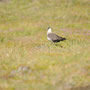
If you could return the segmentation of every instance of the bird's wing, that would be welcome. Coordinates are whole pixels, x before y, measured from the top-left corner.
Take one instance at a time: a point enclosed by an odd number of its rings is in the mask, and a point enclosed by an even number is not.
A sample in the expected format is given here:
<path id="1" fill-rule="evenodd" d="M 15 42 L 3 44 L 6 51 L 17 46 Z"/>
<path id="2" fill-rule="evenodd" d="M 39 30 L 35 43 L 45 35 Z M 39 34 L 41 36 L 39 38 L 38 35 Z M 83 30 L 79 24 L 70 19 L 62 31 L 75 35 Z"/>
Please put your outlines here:
<path id="1" fill-rule="evenodd" d="M 51 34 L 48 34 L 48 37 L 52 39 L 51 40 L 55 41 L 53 40 L 59 40 L 63 38 L 53 33 L 49 33 Z"/>

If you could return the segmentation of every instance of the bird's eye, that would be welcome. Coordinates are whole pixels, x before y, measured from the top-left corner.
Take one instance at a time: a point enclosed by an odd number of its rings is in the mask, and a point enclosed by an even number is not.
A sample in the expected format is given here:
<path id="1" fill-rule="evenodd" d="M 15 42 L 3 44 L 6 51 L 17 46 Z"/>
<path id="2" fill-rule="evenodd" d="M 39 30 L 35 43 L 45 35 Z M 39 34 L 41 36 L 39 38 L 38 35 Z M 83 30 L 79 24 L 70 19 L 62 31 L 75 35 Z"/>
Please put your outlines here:
<path id="1" fill-rule="evenodd" d="M 48 29 L 50 29 L 49 26 Z"/>

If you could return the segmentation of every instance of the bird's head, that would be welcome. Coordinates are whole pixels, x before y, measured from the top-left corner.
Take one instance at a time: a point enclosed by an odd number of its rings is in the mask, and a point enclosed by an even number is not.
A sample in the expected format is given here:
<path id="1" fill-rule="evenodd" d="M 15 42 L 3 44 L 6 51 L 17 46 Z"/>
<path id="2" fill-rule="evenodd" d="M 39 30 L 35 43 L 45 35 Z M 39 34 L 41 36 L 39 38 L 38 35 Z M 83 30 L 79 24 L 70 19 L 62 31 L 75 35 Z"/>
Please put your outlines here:
<path id="1" fill-rule="evenodd" d="M 48 27 L 47 30 L 47 34 L 50 33 L 52 33 L 52 31 L 50 27 Z"/>

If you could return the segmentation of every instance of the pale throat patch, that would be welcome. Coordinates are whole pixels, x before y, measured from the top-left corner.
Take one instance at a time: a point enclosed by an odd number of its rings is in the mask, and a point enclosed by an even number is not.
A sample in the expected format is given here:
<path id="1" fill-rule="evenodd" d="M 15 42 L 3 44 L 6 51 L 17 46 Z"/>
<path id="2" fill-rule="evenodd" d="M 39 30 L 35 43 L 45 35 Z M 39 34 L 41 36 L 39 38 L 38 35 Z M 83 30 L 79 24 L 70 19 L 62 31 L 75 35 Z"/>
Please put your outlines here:
<path id="1" fill-rule="evenodd" d="M 51 40 L 47 35 L 47 39 L 51 41 Z"/>
<path id="2" fill-rule="evenodd" d="M 53 32 L 52 31 L 50 27 L 47 32 L 47 35 L 49 34 Z M 51 41 L 51 39 L 47 36 L 47 38 L 47 39 Z"/>
<path id="3" fill-rule="evenodd" d="M 47 32 L 47 34 L 52 33 L 51 28 L 49 28 Z"/>

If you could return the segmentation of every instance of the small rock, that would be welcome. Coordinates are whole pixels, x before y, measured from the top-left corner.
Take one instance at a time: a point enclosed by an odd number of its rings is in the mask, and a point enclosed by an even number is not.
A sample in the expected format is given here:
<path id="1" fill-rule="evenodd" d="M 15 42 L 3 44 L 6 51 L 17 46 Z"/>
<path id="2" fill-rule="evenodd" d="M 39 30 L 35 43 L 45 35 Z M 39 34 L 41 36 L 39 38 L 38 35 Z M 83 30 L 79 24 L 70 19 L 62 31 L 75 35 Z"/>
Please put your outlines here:
<path id="1" fill-rule="evenodd" d="M 31 69 L 30 71 L 30 67 L 26 66 L 21 66 L 18 68 L 18 72 L 21 73 L 26 73 L 24 72 L 29 73 L 30 73 Z"/>
<path id="2" fill-rule="evenodd" d="M 16 75 L 16 71 L 14 70 L 13 69 L 10 73 L 9 78 L 14 77 Z"/>
<path id="3" fill-rule="evenodd" d="M 8 2 L 10 0 L 0 0 L 0 2 Z"/>
<path id="4" fill-rule="evenodd" d="M 16 73 L 15 69 L 14 71 L 13 69 L 10 74 L 13 75 L 17 74 Z"/>

